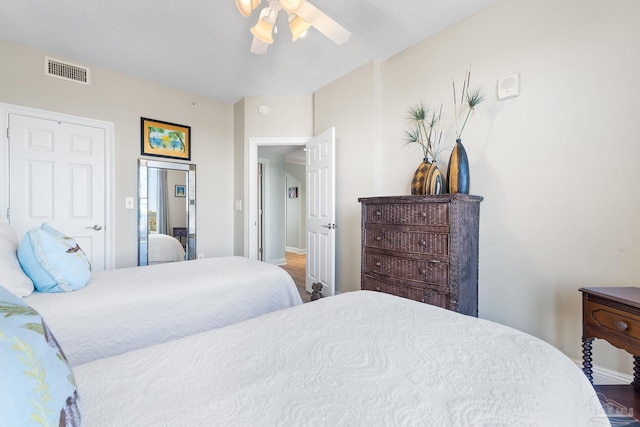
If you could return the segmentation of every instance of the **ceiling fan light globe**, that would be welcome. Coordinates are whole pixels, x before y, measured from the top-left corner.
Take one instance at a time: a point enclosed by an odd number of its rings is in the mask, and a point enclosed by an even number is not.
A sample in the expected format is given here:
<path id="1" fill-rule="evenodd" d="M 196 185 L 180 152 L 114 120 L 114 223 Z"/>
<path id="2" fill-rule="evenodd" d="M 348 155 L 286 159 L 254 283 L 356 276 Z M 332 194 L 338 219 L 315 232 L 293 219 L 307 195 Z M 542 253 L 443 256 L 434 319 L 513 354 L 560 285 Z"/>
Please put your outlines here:
<path id="1" fill-rule="evenodd" d="M 263 42 L 269 44 L 273 43 L 272 31 L 273 33 L 273 25 L 267 22 L 261 18 L 254 27 L 251 28 L 251 32 L 255 37 Z"/>
<path id="2" fill-rule="evenodd" d="M 259 4 L 261 0 L 236 0 L 236 5 L 239 11 L 244 17 L 248 17 L 251 13 Z"/>
<path id="3" fill-rule="evenodd" d="M 306 21 L 300 17 L 296 15 L 291 15 L 294 16 L 289 22 L 289 26 L 292 36 L 292 40 L 295 41 L 299 38 L 304 36 L 311 24 Z"/>
<path id="4" fill-rule="evenodd" d="M 295 11 L 299 9 L 304 2 L 306 0 L 279 0 L 280 4 L 284 10 L 285 10 L 289 13 L 295 13 Z"/>

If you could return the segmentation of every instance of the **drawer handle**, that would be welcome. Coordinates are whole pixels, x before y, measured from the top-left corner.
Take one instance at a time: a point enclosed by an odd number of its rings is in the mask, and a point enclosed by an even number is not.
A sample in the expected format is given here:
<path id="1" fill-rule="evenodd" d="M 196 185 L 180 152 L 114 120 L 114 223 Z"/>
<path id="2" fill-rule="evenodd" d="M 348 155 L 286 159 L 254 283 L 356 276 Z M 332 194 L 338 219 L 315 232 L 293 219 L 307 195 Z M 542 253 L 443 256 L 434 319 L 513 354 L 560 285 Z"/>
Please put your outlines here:
<path id="1" fill-rule="evenodd" d="M 381 211 L 375 211 L 375 215 L 379 217 L 380 215 L 381 217 Z"/>
<path id="2" fill-rule="evenodd" d="M 381 241 L 382 239 L 382 237 L 381 236 L 377 236 L 375 240 L 377 241 Z"/>
<path id="3" fill-rule="evenodd" d="M 376 261 L 375 264 L 376 267 L 380 267 L 381 266 L 381 262 L 380 261 Z"/>
<path id="4" fill-rule="evenodd" d="M 628 329 L 628 325 L 626 322 L 619 320 L 615 322 L 615 327 L 620 331 L 624 331 Z"/>
<path id="5" fill-rule="evenodd" d="M 420 245 L 424 247 L 425 246 L 427 246 L 427 242 L 423 240 L 423 241 L 420 242 Z"/>
<path id="6" fill-rule="evenodd" d="M 429 260 L 428 263 L 431 264 L 437 264 L 441 262 L 442 261 L 436 260 Z"/>
<path id="7" fill-rule="evenodd" d="M 427 214 L 426 212 L 422 212 L 421 215 L 422 218 L 425 219 L 427 218 Z"/>
<path id="8" fill-rule="evenodd" d="M 422 269 L 421 272 L 422 275 L 426 275 L 428 272 L 428 270 L 426 269 Z"/>

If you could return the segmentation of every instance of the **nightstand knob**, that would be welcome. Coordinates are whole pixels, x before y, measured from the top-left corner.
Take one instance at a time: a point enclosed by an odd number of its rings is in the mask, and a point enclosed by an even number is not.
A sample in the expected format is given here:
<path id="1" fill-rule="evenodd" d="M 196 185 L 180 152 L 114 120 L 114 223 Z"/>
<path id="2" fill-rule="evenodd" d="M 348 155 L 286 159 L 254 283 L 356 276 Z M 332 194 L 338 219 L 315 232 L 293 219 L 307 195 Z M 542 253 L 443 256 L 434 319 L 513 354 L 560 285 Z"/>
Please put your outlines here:
<path id="1" fill-rule="evenodd" d="M 615 322 L 615 327 L 620 331 L 624 331 L 628 329 L 628 325 L 626 322 L 618 320 L 618 321 Z"/>
<path id="2" fill-rule="evenodd" d="M 380 261 L 376 261 L 375 264 L 376 267 L 380 267 L 381 266 L 381 262 Z"/>
<path id="3" fill-rule="evenodd" d="M 423 241 L 420 242 L 420 245 L 424 247 L 427 245 L 427 242 L 423 240 Z"/>
<path id="4" fill-rule="evenodd" d="M 375 215 L 379 217 L 380 215 L 381 217 L 381 211 L 375 211 Z"/>
<path id="5" fill-rule="evenodd" d="M 381 241 L 382 239 L 382 237 L 381 236 L 377 236 L 376 239 L 376 241 Z"/>
<path id="6" fill-rule="evenodd" d="M 422 218 L 425 219 L 427 218 L 427 214 L 426 212 L 422 212 L 421 215 Z"/>

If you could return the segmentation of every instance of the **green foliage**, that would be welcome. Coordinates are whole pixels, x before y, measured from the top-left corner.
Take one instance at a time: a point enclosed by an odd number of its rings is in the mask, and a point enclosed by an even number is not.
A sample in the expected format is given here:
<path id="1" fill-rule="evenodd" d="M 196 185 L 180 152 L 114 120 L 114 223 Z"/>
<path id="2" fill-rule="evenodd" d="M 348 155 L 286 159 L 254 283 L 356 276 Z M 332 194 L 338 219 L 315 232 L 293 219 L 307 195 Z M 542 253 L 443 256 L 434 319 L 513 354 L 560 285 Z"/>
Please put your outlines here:
<path id="1" fill-rule="evenodd" d="M 453 92 L 455 116 L 456 138 L 460 139 L 463 131 L 471 115 L 475 112 L 478 105 L 483 102 L 486 98 L 483 92 L 478 88 L 470 89 L 470 70 L 467 70 L 465 76 L 459 102 L 458 105 L 456 92 L 455 81 L 453 83 Z"/>
<path id="2" fill-rule="evenodd" d="M 38 313 L 31 307 L 5 302 L 0 305 L 0 313 L 4 313 L 5 318 L 9 317 L 13 315 L 38 315 Z"/>
<path id="3" fill-rule="evenodd" d="M 408 110 L 407 117 L 410 126 L 410 130 L 405 130 L 405 142 L 408 144 L 416 143 L 420 145 L 423 151 L 423 156 L 426 161 L 435 161 L 439 152 L 439 147 L 442 135 L 442 132 L 440 128 L 442 104 L 437 112 L 429 107 L 425 107 L 424 103 L 421 100 L 420 103 Z"/>

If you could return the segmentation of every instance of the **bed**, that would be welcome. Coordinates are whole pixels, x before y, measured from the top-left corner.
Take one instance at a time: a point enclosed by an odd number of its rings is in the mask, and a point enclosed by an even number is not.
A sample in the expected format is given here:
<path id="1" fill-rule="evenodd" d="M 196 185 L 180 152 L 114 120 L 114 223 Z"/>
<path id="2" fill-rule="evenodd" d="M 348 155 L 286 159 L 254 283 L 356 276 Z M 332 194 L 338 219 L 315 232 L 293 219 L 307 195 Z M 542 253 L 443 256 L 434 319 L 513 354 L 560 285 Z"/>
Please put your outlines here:
<path id="1" fill-rule="evenodd" d="M 151 233 L 148 236 L 148 263 L 151 264 L 184 261 L 185 259 L 185 250 L 180 241 L 174 237 L 165 234 Z"/>
<path id="2" fill-rule="evenodd" d="M 233 256 L 208 258 L 181 262 L 92 272 L 90 283 L 84 288 L 68 293 L 34 293 L 22 299 L 44 316 L 62 346 L 70 363 L 74 365 L 190 335 L 207 330 L 221 327 L 270 312 L 303 303 L 292 277 L 280 267 L 242 257 Z"/>
<path id="3" fill-rule="evenodd" d="M 73 368 L 82 405 L 82 420 L 85 425 L 187 425 L 191 426 L 234 425 L 375 425 L 492 426 L 496 425 L 599 426 L 610 425 L 593 388 L 576 364 L 558 350 L 541 340 L 503 325 L 385 294 L 366 291 L 357 291 L 326 298 L 218 329 L 113 357 L 94 361 Z"/>

